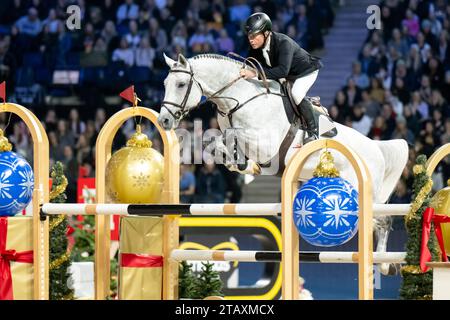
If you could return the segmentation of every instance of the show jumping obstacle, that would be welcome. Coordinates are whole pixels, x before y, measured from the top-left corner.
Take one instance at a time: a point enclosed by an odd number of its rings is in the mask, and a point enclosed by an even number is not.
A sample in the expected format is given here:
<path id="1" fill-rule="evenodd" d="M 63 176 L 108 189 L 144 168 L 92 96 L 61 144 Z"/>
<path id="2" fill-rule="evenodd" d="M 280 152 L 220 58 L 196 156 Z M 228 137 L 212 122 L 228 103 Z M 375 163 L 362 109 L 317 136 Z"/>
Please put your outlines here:
<path id="1" fill-rule="evenodd" d="M 161 136 L 164 147 L 164 179 L 162 191 L 161 202 L 169 204 L 179 204 L 179 146 L 178 139 L 174 131 L 165 131 L 157 124 L 158 113 L 150 109 L 137 106 L 137 97 L 135 96 L 133 107 L 124 109 L 111 116 L 101 130 L 96 141 L 96 203 L 108 203 L 106 196 L 105 172 L 108 161 L 111 157 L 113 139 L 120 128 L 128 119 L 135 117 L 144 117 L 154 124 Z M 110 217 L 96 214 L 95 244 L 95 275 L 96 299 L 104 299 L 109 295 L 110 285 Z M 163 283 L 166 284 L 163 290 L 163 299 L 171 300 L 178 298 L 178 263 L 167 258 L 163 267 Z M 164 239 L 163 249 L 165 258 L 169 256 L 171 251 L 178 248 L 179 244 L 178 217 L 169 215 L 163 217 L 165 233 L 173 235 Z"/>
<path id="2" fill-rule="evenodd" d="M 178 261 L 183 260 L 267 261 L 281 262 L 283 270 L 282 281 L 282 296 L 286 299 L 298 299 L 298 284 L 299 262 L 344 263 L 358 263 L 359 277 L 359 299 L 373 299 L 373 263 L 403 263 L 405 256 L 405 252 L 374 253 L 372 239 L 372 215 L 404 215 L 409 211 L 410 204 L 399 204 L 373 205 L 372 201 L 370 175 L 364 163 L 355 153 L 344 145 L 333 140 L 320 140 L 309 143 L 298 150 L 286 168 L 282 180 L 282 203 L 266 204 L 178 204 L 179 158 L 179 148 L 177 139 L 172 131 L 166 132 L 158 126 L 156 112 L 145 108 L 133 107 L 122 111 L 110 118 L 100 133 L 97 142 L 97 204 L 47 204 L 42 205 L 41 218 L 45 219 L 45 215 L 62 213 L 79 215 L 86 214 L 95 215 L 98 226 L 96 233 L 96 299 L 105 299 L 109 286 L 109 230 L 108 215 L 163 215 L 165 220 L 164 249 L 165 257 L 163 287 L 163 299 L 177 299 Z M 349 161 L 355 170 L 359 184 L 359 196 L 358 201 L 360 210 L 359 221 L 358 252 L 299 252 L 299 237 L 293 221 L 292 202 L 298 187 L 298 176 L 308 156 L 321 149 L 334 149 L 342 153 Z M 139 205 L 133 204 L 106 204 L 104 169 L 111 154 L 112 140 L 120 125 L 128 119 L 141 114 L 147 118 L 158 128 L 164 143 L 164 154 L 166 166 L 162 202 L 166 204 Z M 178 250 L 178 217 L 182 215 L 196 215 L 274 216 L 282 214 L 282 235 L 283 239 L 282 252 L 187 250 Z M 427 172 L 431 175 L 437 165 L 450 151 L 450 143 L 436 151 L 427 163 Z"/>
<path id="3" fill-rule="evenodd" d="M 33 197 L 34 245 L 34 295 L 36 299 L 48 299 L 49 269 L 49 235 L 47 214 L 88 214 L 95 215 L 96 222 L 95 239 L 95 271 L 96 299 L 105 299 L 108 295 L 110 278 L 109 269 L 110 227 L 109 219 L 111 214 L 127 215 L 163 215 L 164 227 L 164 238 L 163 299 L 176 299 L 178 295 L 178 260 L 273 261 L 281 262 L 283 272 L 282 277 L 282 295 L 284 299 L 298 299 L 299 262 L 346 263 L 358 263 L 359 285 L 359 299 L 373 299 L 373 263 L 390 262 L 401 263 L 406 255 L 401 252 L 373 253 L 372 226 L 372 215 L 405 215 L 410 205 L 372 205 L 372 195 L 370 174 L 365 164 L 354 152 L 344 145 L 334 140 L 319 140 L 308 143 L 296 151 L 285 170 L 282 179 L 282 204 L 201 204 L 179 205 L 179 146 L 177 137 L 173 131 L 164 131 L 157 123 L 158 114 L 150 109 L 138 107 L 136 101 L 134 106 L 118 112 L 107 121 L 99 134 L 96 144 L 96 195 L 98 204 L 50 204 L 48 187 L 49 155 L 48 138 L 39 120 L 29 110 L 14 104 L 6 103 L 1 106 L 1 112 L 11 112 L 17 114 L 27 125 L 33 138 L 35 186 Z M 358 178 L 359 227 L 357 252 L 299 252 L 299 236 L 294 224 L 292 203 L 298 188 L 298 177 L 308 157 L 315 152 L 324 149 L 334 149 L 340 152 L 348 159 L 355 171 Z M 114 136 L 125 121 L 136 116 L 145 117 L 155 125 L 161 135 L 164 145 L 165 171 L 161 204 L 149 205 L 119 204 L 107 204 L 105 182 L 106 165 L 111 155 L 111 149 Z M 282 252 L 186 250 L 178 250 L 178 240 L 179 236 L 178 221 L 180 215 L 280 215 L 282 220 Z M 427 173 L 431 176 L 439 162 L 450 153 L 450 144 L 446 144 L 437 150 L 427 162 Z"/>
<path id="4" fill-rule="evenodd" d="M 178 261 L 228 261 L 251 262 L 280 262 L 282 256 L 280 251 L 238 251 L 204 250 L 173 250 L 171 254 L 171 258 Z M 318 252 L 306 251 L 304 252 L 299 252 L 299 258 L 302 263 L 358 263 L 358 252 L 333 252 L 329 251 L 325 252 Z M 375 263 L 403 263 L 406 256 L 405 252 L 374 252 L 373 259 Z"/>
<path id="5" fill-rule="evenodd" d="M 42 206 L 42 216 L 63 213 L 69 215 L 139 215 L 143 216 L 166 215 L 203 216 L 220 215 L 260 216 L 276 216 L 281 215 L 281 203 L 267 203 L 211 204 L 176 204 L 172 205 L 154 204 L 81 204 L 59 203 L 47 203 Z M 372 209 L 375 216 L 383 216 L 387 215 L 394 216 L 403 216 L 410 210 L 410 204 L 374 204 Z"/>
<path id="6" fill-rule="evenodd" d="M 359 246 L 357 256 L 357 261 L 359 268 L 359 299 L 373 299 L 373 291 L 372 210 L 370 175 L 365 165 L 355 153 L 340 143 L 332 140 L 319 140 L 308 144 L 299 149 L 288 165 L 282 179 L 282 202 L 281 206 L 283 242 L 281 260 L 283 270 L 282 281 L 282 294 L 285 299 L 298 299 L 298 293 L 299 255 L 292 252 L 298 252 L 299 237 L 293 221 L 292 205 L 295 194 L 298 188 L 298 175 L 309 155 L 321 149 L 336 149 L 346 156 L 356 171 L 359 183 L 359 207 L 364 214 L 359 214 Z M 97 228 L 96 239 L 96 293 L 97 299 L 104 298 L 109 280 L 106 275 L 109 265 L 106 260 L 106 252 L 109 252 L 109 234 L 102 211 L 102 207 L 93 205 L 83 205 L 87 214 L 96 214 L 96 220 L 100 222 Z M 115 132 L 126 119 L 123 115 L 118 121 L 117 114 L 108 121 L 100 133 L 97 144 L 97 177 L 98 201 L 103 203 L 105 199 L 104 182 L 104 168 L 106 164 L 106 153 L 110 149 Z M 178 239 L 177 217 L 169 216 L 171 220 L 164 236 L 166 262 L 164 266 L 163 293 L 163 299 L 176 298 L 176 284 L 178 272 L 177 264 L 174 260 L 169 258 L 174 247 L 174 239 Z M 163 138 L 166 161 L 172 165 L 174 156 L 179 154 L 172 151 L 174 146 Z M 118 205 L 111 205 L 109 212 L 122 213 L 126 210 L 129 215 L 128 209 L 138 209 L 138 206 Z M 168 209 L 170 214 L 175 214 L 177 207 L 172 204 L 153 206 L 157 214 Z M 233 208 L 230 212 L 237 213 L 239 205 L 234 206 L 222 206 L 223 210 Z M 50 213 L 49 208 L 56 208 L 56 206 L 49 204 L 42 207 L 44 213 Z M 247 205 L 248 212 L 254 212 L 259 205 Z M 279 209 L 278 204 L 271 206 L 273 215 Z M 167 195 L 171 191 L 166 182 L 164 189 Z M 108 144 L 103 142 L 105 135 L 110 139 Z M 74 214 L 83 212 L 74 210 L 70 212 Z M 190 207 L 185 206 L 185 213 Z M 121 111 L 125 116 L 126 109 Z M 169 174 L 170 169 L 164 173 Z M 64 208 L 67 213 L 69 208 Z M 101 245 L 103 250 L 98 250 Z M 212 215 L 216 212 L 208 212 Z M 153 207 L 148 204 L 147 208 Z M 168 154 L 172 155 L 167 159 Z M 74 209 L 77 205 L 72 205 Z"/>

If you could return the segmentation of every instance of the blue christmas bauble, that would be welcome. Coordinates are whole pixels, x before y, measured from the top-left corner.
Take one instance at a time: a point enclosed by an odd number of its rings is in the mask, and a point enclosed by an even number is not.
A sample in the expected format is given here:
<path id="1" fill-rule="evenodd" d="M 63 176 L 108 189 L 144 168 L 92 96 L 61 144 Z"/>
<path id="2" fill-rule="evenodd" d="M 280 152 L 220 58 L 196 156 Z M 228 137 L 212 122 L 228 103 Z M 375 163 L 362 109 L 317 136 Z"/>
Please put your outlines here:
<path id="1" fill-rule="evenodd" d="M 24 158 L 18 154 L 8 151 L 10 152 L 0 152 L 0 216 L 13 216 L 22 211 L 29 203 L 31 201 L 34 187 L 34 177 L 32 168 Z"/>
<path id="2" fill-rule="evenodd" d="M 330 178 L 316 177 L 307 181 L 300 189 L 295 196 L 293 206 L 294 220 L 298 230 L 302 238 L 309 243 L 316 246 L 330 247 L 343 244 L 348 241 L 357 233 L 358 225 L 358 193 L 349 182 L 339 177 L 335 178 Z"/>

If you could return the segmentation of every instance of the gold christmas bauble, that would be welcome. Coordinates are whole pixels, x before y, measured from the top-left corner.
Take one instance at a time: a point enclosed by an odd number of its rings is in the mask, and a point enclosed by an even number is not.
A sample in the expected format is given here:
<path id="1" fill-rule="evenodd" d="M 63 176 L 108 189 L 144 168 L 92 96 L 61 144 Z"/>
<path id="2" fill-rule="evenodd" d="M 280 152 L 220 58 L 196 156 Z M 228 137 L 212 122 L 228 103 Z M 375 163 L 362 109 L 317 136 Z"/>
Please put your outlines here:
<path id="1" fill-rule="evenodd" d="M 136 133 L 132 136 L 125 147 L 113 154 L 106 167 L 106 187 L 108 200 L 114 203 L 132 203 L 136 204 L 145 203 L 159 203 L 161 196 L 163 184 L 164 162 L 163 156 L 157 151 L 151 148 L 151 142 L 146 135 L 142 133 L 139 124 L 136 129 Z"/>
<path id="2" fill-rule="evenodd" d="M 450 216 L 450 178 L 447 182 L 448 186 L 440 190 L 435 194 L 431 200 L 430 206 L 435 209 L 435 214 L 444 215 Z M 450 250 L 450 223 L 442 223 L 441 225 L 444 241 L 444 245 L 446 253 L 449 254 Z"/>

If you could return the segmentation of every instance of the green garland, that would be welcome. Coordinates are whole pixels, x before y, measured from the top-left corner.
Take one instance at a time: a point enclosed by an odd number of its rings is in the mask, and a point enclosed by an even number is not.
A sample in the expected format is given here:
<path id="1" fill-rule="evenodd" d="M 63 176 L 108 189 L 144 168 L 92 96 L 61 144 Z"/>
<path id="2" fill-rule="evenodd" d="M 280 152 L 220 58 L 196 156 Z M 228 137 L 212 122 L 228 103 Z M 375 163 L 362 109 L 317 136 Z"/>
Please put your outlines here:
<path id="1" fill-rule="evenodd" d="M 400 298 L 410 300 L 430 300 L 432 296 L 432 280 L 433 282 L 432 270 L 422 273 L 419 266 L 420 260 L 420 253 L 422 230 L 422 223 L 423 213 L 430 203 L 430 194 L 432 187 L 432 181 L 430 176 L 426 172 L 425 164 L 427 160 L 425 155 L 421 155 L 417 157 L 416 164 L 413 169 L 414 177 L 413 189 L 414 195 L 410 211 L 405 217 L 405 225 L 408 236 L 406 247 L 406 266 L 402 267 L 401 272 L 403 279 L 400 291 Z M 437 243 L 435 237 L 431 236 L 428 245 L 434 261 L 438 259 Z M 431 234 L 435 234 L 432 226 Z"/>
<path id="2" fill-rule="evenodd" d="M 74 291 L 68 286 L 70 278 L 68 270 L 71 264 L 70 254 L 68 251 L 68 242 L 66 233 L 68 226 L 68 220 L 66 215 L 50 216 L 50 262 L 49 266 L 50 272 L 50 284 L 49 282 L 50 296 L 50 300 L 70 300 L 74 298 Z M 51 176 L 53 180 L 52 187 L 50 194 L 50 202 L 55 203 L 64 203 L 66 200 L 65 190 L 67 186 L 67 180 L 64 174 L 63 164 L 60 162 L 56 162 L 52 169 Z"/>

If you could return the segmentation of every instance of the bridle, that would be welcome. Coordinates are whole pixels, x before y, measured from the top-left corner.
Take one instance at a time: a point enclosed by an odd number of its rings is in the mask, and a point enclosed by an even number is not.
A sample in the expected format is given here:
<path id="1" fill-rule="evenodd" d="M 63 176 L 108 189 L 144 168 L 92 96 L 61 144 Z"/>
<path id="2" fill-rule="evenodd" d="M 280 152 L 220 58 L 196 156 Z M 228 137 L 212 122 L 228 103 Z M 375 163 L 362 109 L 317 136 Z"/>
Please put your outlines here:
<path id="1" fill-rule="evenodd" d="M 201 91 L 203 96 L 203 89 L 198 81 L 194 78 L 194 74 L 190 65 L 189 66 L 189 70 L 175 69 L 169 71 L 169 73 L 185 73 L 190 75 L 188 87 L 185 96 L 180 104 L 173 102 L 164 100 L 162 103 L 161 108 L 165 108 L 172 116 L 176 120 L 180 120 L 186 116 L 190 112 L 186 108 L 187 101 L 191 92 L 192 86 L 194 82 L 197 84 Z M 174 113 L 168 108 L 167 109 L 166 105 L 171 105 L 179 109 L 179 110 Z M 200 104 L 200 101 L 196 106 L 197 108 Z"/>
<path id="2" fill-rule="evenodd" d="M 219 110 L 217 111 L 221 116 L 228 117 L 230 124 L 232 123 L 232 114 L 237 111 L 249 102 L 265 94 L 271 94 L 278 95 L 283 97 L 284 95 L 276 93 L 270 91 L 264 72 L 262 72 L 263 83 L 266 90 L 266 92 L 262 92 L 254 96 L 241 104 L 237 99 L 232 97 L 218 96 L 227 89 L 243 78 L 240 76 L 236 78 L 214 93 L 204 101 L 200 101 L 196 106 L 190 109 L 186 109 L 186 105 L 194 82 L 197 84 L 201 91 L 202 96 L 204 95 L 203 89 L 199 82 L 195 78 L 190 63 L 187 61 L 190 70 L 176 69 L 171 69 L 168 73 L 184 73 L 189 74 L 190 78 L 187 90 L 181 104 L 169 101 L 162 101 L 161 108 L 165 108 L 172 116 L 177 121 L 178 121 L 185 117 L 191 110 L 196 108 L 210 100 L 219 98 L 232 100 L 236 102 L 236 104 L 229 112 L 225 113 Z M 244 69 L 247 61 L 254 67 L 257 73 L 259 69 L 250 61 L 253 59 L 258 64 L 260 63 L 254 58 L 245 58 L 233 53 L 229 53 L 232 55 L 244 59 L 243 65 Z M 172 105 L 180 110 L 173 112 L 165 105 Z M 261 71 L 262 67 L 260 67 Z"/>

